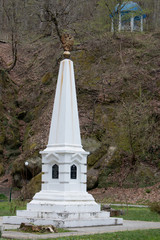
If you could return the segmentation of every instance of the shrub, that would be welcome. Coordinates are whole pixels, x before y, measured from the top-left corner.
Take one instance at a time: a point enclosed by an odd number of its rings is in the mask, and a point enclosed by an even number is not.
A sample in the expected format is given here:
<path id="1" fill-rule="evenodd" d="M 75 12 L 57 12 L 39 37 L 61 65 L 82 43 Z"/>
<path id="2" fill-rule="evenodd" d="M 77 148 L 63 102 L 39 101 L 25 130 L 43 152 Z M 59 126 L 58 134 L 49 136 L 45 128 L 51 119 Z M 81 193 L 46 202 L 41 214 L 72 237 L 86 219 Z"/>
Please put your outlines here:
<path id="1" fill-rule="evenodd" d="M 0 194 L 0 200 L 7 200 L 7 198 L 4 194 Z"/>
<path id="2" fill-rule="evenodd" d="M 160 214 L 160 202 L 155 202 L 150 204 L 150 209 L 151 211 L 156 212 L 159 214 Z"/>
<path id="3" fill-rule="evenodd" d="M 151 191 L 151 189 L 146 189 L 146 193 L 148 193 L 148 195 Z"/>

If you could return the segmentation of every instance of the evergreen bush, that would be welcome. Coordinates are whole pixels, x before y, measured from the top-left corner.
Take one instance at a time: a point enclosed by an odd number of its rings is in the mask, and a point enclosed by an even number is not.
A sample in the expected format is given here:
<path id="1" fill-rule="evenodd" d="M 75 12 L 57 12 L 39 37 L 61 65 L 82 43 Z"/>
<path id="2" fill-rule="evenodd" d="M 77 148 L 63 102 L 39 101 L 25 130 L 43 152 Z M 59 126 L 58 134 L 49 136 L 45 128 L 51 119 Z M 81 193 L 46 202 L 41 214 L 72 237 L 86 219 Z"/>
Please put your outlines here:
<path id="1" fill-rule="evenodd" d="M 154 212 L 158 212 L 156 213 L 160 214 L 160 202 L 154 202 L 150 204 L 150 210 Z"/>

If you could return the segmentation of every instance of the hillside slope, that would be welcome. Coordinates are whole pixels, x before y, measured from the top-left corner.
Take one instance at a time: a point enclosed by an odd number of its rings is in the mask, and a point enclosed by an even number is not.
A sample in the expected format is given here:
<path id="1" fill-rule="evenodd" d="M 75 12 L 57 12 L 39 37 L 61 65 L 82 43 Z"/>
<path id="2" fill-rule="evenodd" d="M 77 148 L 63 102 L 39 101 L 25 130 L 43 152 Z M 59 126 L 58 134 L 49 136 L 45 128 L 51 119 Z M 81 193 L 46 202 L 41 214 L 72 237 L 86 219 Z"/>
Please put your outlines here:
<path id="1" fill-rule="evenodd" d="M 160 80 L 160 33 L 132 34 L 121 34 L 115 39 L 108 33 L 98 38 L 86 40 L 84 44 L 76 42 L 71 58 L 74 62 L 79 112 L 81 131 L 84 149 L 91 153 L 88 159 L 88 188 L 113 186 L 117 187 L 142 187 L 155 184 L 160 181 Z M 17 66 L 12 70 L 9 76 L 1 70 L 0 75 L 0 87 L 1 91 L 0 106 L 1 111 L 0 146 L 0 175 L 12 174 L 14 184 L 20 188 L 28 181 L 40 172 L 40 160 L 39 151 L 45 148 L 47 143 L 59 63 L 62 58 L 62 50 L 59 43 L 51 37 L 45 37 L 20 45 L 19 50 Z M 10 59 L 10 50 L 8 45 L 8 52 L 0 51 L 1 58 L 8 66 Z M 24 161 L 29 161 L 29 165 L 26 169 Z M 0 44 L 0 49 L 4 49 L 4 44 Z"/>

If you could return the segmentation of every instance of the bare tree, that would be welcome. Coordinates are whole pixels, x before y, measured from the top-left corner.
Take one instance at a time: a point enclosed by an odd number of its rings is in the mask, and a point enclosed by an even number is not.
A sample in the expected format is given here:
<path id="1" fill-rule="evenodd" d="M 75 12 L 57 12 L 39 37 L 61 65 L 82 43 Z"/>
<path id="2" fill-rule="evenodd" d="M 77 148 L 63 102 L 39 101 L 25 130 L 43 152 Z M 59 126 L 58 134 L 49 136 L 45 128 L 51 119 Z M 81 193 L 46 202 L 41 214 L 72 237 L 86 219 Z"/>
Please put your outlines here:
<path id="1" fill-rule="evenodd" d="M 15 67 L 17 60 L 17 31 L 18 26 L 17 13 L 17 2 L 13 0 L 10 0 L 10 1 L 6 3 L 6 1 L 2 0 L 2 4 L 3 10 L 7 19 L 8 23 L 8 31 L 10 35 L 12 48 L 12 56 L 13 60 L 11 65 L 10 67 L 5 69 L 8 73 L 9 72 Z"/>
<path id="2" fill-rule="evenodd" d="M 62 34 L 66 32 L 79 36 L 84 32 L 84 22 L 86 25 L 86 20 L 88 21 L 89 19 L 93 17 L 93 13 L 96 2 L 95 0 L 93 1 L 90 0 L 86 2 L 85 0 L 79 0 L 71 1 L 73 0 L 57 1 L 46 0 L 48 1 L 41 1 L 41 2 L 37 7 L 37 14 L 41 23 L 40 25 L 43 31 L 48 30 L 47 34 L 54 36 L 56 35 L 60 41 L 61 43 L 61 38 Z M 86 30 L 85 33 L 86 35 Z"/>
<path id="3" fill-rule="evenodd" d="M 104 11 L 103 15 L 104 13 L 106 16 L 106 25 L 107 23 L 107 22 L 112 20 L 113 28 L 113 37 L 117 36 L 116 35 L 116 34 L 118 27 L 119 19 L 119 15 L 121 11 L 121 10 L 127 3 L 127 1 L 119 0 L 99 0 L 98 3 L 98 4 Z"/>

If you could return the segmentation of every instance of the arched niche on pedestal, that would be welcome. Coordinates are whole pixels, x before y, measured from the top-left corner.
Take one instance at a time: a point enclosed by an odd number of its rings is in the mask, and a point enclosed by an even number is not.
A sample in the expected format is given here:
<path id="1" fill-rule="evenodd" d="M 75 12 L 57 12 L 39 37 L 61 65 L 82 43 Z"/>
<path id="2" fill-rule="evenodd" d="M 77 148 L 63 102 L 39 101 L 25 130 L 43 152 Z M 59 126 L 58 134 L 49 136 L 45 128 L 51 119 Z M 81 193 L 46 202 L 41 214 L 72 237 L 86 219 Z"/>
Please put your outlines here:
<path id="1" fill-rule="evenodd" d="M 59 168 L 58 164 L 54 164 L 52 167 L 52 179 L 59 179 Z"/>
<path id="2" fill-rule="evenodd" d="M 77 179 L 77 168 L 76 164 L 72 164 L 70 168 L 70 179 Z"/>

